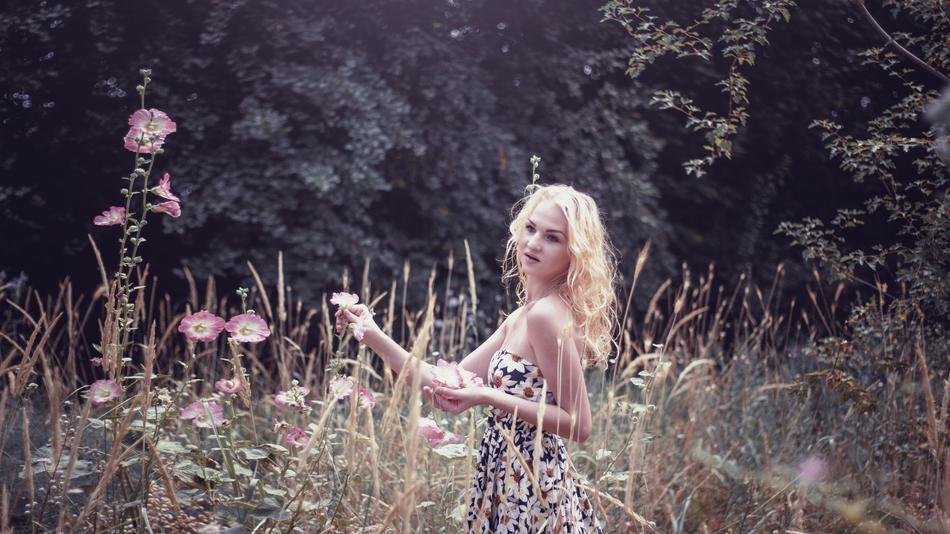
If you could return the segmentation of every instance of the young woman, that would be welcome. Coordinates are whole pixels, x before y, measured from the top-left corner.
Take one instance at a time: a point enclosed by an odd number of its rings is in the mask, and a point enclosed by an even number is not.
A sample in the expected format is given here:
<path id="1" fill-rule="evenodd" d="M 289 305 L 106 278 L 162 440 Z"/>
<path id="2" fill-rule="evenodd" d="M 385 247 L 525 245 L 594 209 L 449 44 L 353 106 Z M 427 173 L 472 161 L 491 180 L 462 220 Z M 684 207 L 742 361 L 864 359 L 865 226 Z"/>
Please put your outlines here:
<path id="1" fill-rule="evenodd" d="M 475 406 L 488 405 L 491 414 L 481 443 L 468 516 L 468 532 L 486 533 L 509 532 L 602 533 L 593 505 L 577 479 L 562 438 L 583 442 L 591 435 L 592 419 L 583 372 L 585 365 L 605 363 L 611 347 L 611 332 L 616 318 L 614 284 L 615 260 L 593 198 L 562 184 L 536 188 L 515 206 L 503 264 L 505 279 L 516 278 L 519 306 L 483 344 L 463 359 L 459 366 L 483 378 L 485 386 L 454 390 L 433 386 L 432 365 L 423 362 L 419 366 L 424 393 L 438 408 L 456 415 Z M 376 325 L 365 306 L 355 305 L 337 312 L 337 330 L 359 321 L 366 330 L 362 341 L 398 373 L 405 367 L 411 356 Z M 537 426 L 541 426 L 540 451 L 535 453 Z"/>

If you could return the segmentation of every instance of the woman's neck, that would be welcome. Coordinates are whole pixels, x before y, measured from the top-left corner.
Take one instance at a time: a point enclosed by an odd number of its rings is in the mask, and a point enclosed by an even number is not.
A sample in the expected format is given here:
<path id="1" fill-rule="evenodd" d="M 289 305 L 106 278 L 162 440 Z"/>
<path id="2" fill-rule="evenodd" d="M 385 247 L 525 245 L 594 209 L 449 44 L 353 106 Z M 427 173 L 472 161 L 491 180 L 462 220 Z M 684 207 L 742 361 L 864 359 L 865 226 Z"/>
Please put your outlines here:
<path id="1" fill-rule="evenodd" d="M 540 280 L 529 277 L 526 281 L 525 287 L 526 289 L 526 297 L 525 304 L 533 303 L 550 294 L 556 290 L 557 284 L 549 280 Z"/>

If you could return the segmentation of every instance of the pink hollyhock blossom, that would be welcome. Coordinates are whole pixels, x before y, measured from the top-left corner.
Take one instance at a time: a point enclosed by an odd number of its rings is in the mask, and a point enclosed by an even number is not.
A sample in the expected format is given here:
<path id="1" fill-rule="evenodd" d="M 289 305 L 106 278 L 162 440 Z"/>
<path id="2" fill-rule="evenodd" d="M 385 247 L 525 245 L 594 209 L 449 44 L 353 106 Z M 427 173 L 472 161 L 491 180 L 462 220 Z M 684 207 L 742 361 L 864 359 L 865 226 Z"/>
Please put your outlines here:
<path id="1" fill-rule="evenodd" d="M 126 211 L 124 207 L 112 206 L 107 210 L 103 211 L 101 215 L 94 217 L 93 224 L 99 226 L 105 226 L 122 224 L 125 220 L 126 216 Z"/>
<path id="2" fill-rule="evenodd" d="M 288 432 L 285 438 L 285 443 L 289 446 L 298 448 L 302 448 L 306 446 L 309 439 L 309 435 L 304 430 L 297 426 L 293 426 Z"/>
<path id="3" fill-rule="evenodd" d="M 292 386 L 287 390 L 279 392 L 275 395 L 275 402 L 278 406 L 287 407 L 295 407 L 302 411 L 309 411 L 309 407 L 306 402 L 306 396 L 310 393 L 308 388 L 298 386 L 295 380 Z"/>
<path id="4" fill-rule="evenodd" d="M 358 403 L 359 407 L 371 410 L 375 407 L 376 401 L 373 393 L 369 390 L 359 385 L 357 389 L 358 395 Z"/>
<path id="5" fill-rule="evenodd" d="M 797 478 L 803 482 L 812 483 L 820 482 L 825 478 L 827 470 L 827 464 L 822 458 L 812 455 L 800 462 L 797 471 Z"/>
<path id="6" fill-rule="evenodd" d="M 163 139 L 168 135 L 177 131 L 177 124 L 171 120 L 166 113 L 154 108 L 148 110 L 144 109 L 140 109 L 134 112 L 129 118 L 128 123 L 133 130 L 138 130 L 144 133 L 146 136 Z"/>
<path id="7" fill-rule="evenodd" d="M 181 212 L 179 203 L 175 201 L 166 201 L 152 206 L 152 211 L 159 213 L 165 213 L 169 215 L 173 218 L 176 218 L 180 216 Z"/>
<path id="8" fill-rule="evenodd" d="M 86 397 L 94 405 L 100 405 L 111 401 L 120 397 L 122 392 L 120 385 L 113 380 L 99 380 L 94 382 L 86 393 Z"/>
<path id="9" fill-rule="evenodd" d="M 271 333 L 265 321 L 255 314 L 245 313 L 233 317 L 226 323 L 225 328 L 231 335 L 232 338 L 239 342 L 259 343 L 268 337 Z"/>
<path id="10" fill-rule="evenodd" d="M 171 173 L 165 172 L 162 177 L 158 186 L 151 189 L 153 193 L 162 198 L 171 201 L 180 202 L 180 198 L 171 192 Z"/>
<path id="11" fill-rule="evenodd" d="M 461 438 L 457 435 L 453 433 L 445 431 L 438 427 L 435 421 L 429 418 L 421 417 L 419 418 L 418 434 L 426 439 L 429 443 L 431 447 L 439 447 L 445 445 L 457 443 L 461 443 Z"/>
<path id="12" fill-rule="evenodd" d="M 124 147 L 128 150 L 140 154 L 152 154 L 158 151 L 162 146 L 165 138 L 151 136 L 144 132 L 135 128 L 131 128 L 124 138 Z"/>
<path id="13" fill-rule="evenodd" d="M 334 292 L 331 298 L 331 303 L 338 306 L 345 307 L 358 303 L 359 299 L 358 295 L 350 293 L 344 292 Z"/>
<path id="14" fill-rule="evenodd" d="M 223 394 L 233 397 L 242 391 L 242 384 L 239 378 L 236 376 L 231 379 L 221 379 L 215 382 L 214 386 L 217 391 Z"/>
<path id="15" fill-rule="evenodd" d="M 206 311 L 201 311 L 185 317 L 184 317 L 179 326 L 178 331 L 185 334 L 188 339 L 192 341 L 203 341 L 207 342 L 214 341 L 217 336 L 225 327 L 225 323 L 224 319 Z"/>
<path id="16" fill-rule="evenodd" d="M 353 383 L 352 378 L 338 376 L 330 381 L 329 390 L 333 397 L 338 400 L 347 397 L 352 393 L 353 387 Z"/>
<path id="17" fill-rule="evenodd" d="M 468 387 L 479 386 L 483 385 L 483 380 L 474 373 L 462 368 L 455 362 L 448 362 L 440 358 L 435 366 L 431 368 L 433 385 L 444 387 L 450 389 L 460 389 Z"/>
<path id="18" fill-rule="evenodd" d="M 181 419 L 191 419 L 193 426 L 201 428 L 206 428 L 219 427 L 224 420 L 223 413 L 223 408 L 220 404 L 203 400 L 198 400 L 187 405 L 181 412 Z"/>

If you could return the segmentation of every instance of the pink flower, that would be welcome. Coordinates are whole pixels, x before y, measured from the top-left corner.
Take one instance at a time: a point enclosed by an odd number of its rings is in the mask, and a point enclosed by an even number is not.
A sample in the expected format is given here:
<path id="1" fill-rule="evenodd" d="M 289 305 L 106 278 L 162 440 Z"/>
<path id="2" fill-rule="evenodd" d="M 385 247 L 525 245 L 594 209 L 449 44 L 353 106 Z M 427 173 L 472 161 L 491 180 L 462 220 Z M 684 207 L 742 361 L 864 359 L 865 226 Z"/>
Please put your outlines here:
<path id="1" fill-rule="evenodd" d="M 232 338 L 239 342 L 244 342 L 255 343 L 260 342 L 267 338 L 271 333 L 265 321 L 255 314 L 245 313 L 233 317 L 226 323 L 225 328 L 231 335 Z"/>
<path id="2" fill-rule="evenodd" d="M 102 365 L 102 358 L 100 357 L 94 357 L 89 359 L 90 362 L 93 367 L 101 367 Z"/>
<path id="3" fill-rule="evenodd" d="M 285 442 L 288 446 L 302 448 L 306 446 L 309 439 L 309 435 L 304 430 L 297 426 L 293 426 L 288 432 L 285 438 Z"/>
<path id="4" fill-rule="evenodd" d="M 371 410 L 375 407 L 376 402 L 373 393 L 367 389 L 359 385 L 357 389 L 358 395 L 358 403 L 359 407 Z"/>
<path id="5" fill-rule="evenodd" d="M 99 380 L 94 382 L 86 393 L 86 397 L 94 405 L 100 405 L 121 397 L 122 390 L 118 383 L 113 380 Z"/>
<path id="6" fill-rule="evenodd" d="M 125 220 L 126 216 L 126 211 L 124 207 L 112 206 L 107 210 L 103 211 L 101 215 L 94 217 L 93 224 L 99 226 L 105 226 L 122 224 Z"/>
<path id="7" fill-rule="evenodd" d="M 352 378 L 338 376 L 330 381 L 329 390 L 333 397 L 338 400 L 347 397 L 352 393 L 353 387 L 353 383 Z"/>
<path id="8" fill-rule="evenodd" d="M 461 443 L 461 438 L 457 435 L 453 433 L 444 431 L 430 418 L 420 417 L 419 421 L 418 432 L 420 436 L 426 438 L 431 447 L 439 447 L 445 445 L 457 443 Z"/>
<path id="9" fill-rule="evenodd" d="M 157 109 L 153 108 L 148 110 L 140 109 L 134 112 L 129 118 L 128 123 L 134 130 L 138 130 L 151 137 L 155 137 L 163 139 L 168 135 L 177 131 L 177 125 L 163 112 Z"/>
<path id="10" fill-rule="evenodd" d="M 185 317 L 181 321 L 178 331 L 185 334 L 188 339 L 192 341 L 203 341 L 207 342 L 214 341 L 217 336 L 225 327 L 225 323 L 224 319 L 206 311 L 201 311 Z"/>
<path id="11" fill-rule="evenodd" d="M 295 380 L 292 386 L 287 390 L 279 392 L 275 395 L 275 402 L 278 406 L 287 407 L 296 407 L 300 412 L 309 411 L 310 409 L 306 402 L 306 396 L 310 393 L 308 388 L 298 386 Z"/>
<path id="12" fill-rule="evenodd" d="M 219 426 L 224 421 L 223 412 L 223 408 L 220 404 L 202 399 L 193 402 L 189 404 L 180 413 L 182 419 L 191 419 L 194 426 L 201 428 L 210 428 Z"/>
<path id="13" fill-rule="evenodd" d="M 331 298 L 330 303 L 344 308 L 350 305 L 358 303 L 359 299 L 358 295 L 350 293 L 344 292 L 334 292 Z"/>
<path id="14" fill-rule="evenodd" d="M 460 389 L 475 386 L 483 386 L 483 381 L 476 374 L 458 366 L 457 362 L 448 362 L 442 359 L 439 359 L 436 366 L 431 369 L 433 375 L 432 380 L 433 385 L 444 387 L 450 389 Z"/>
<path id="15" fill-rule="evenodd" d="M 152 211 L 159 213 L 166 213 L 172 217 L 176 218 L 180 216 L 181 212 L 179 203 L 175 201 L 166 201 L 152 206 Z"/>
<path id="16" fill-rule="evenodd" d="M 239 378 L 236 376 L 231 379 L 221 379 L 215 382 L 214 386 L 217 391 L 223 394 L 233 397 L 242 391 L 242 384 Z"/>
<path id="17" fill-rule="evenodd" d="M 797 471 L 797 478 L 802 481 L 808 483 L 813 483 L 818 482 L 824 479 L 827 471 L 827 464 L 822 458 L 814 455 L 808 457 L 799 463 Z"/>
<path id="18" fill-rule="evenodd" d="M 144 132 L 135 128 L 131 128 L 124 138 L 124 147 L 128 150 L 138 154 L 143 153 L 152 154 L 158 151 L 162 146 L 165 138 L 151 136 Z"/>
<path id="19" fill-rule="evenodd" d="M 151 189 L 153 193 L 162 198 L 171 201 L 180 202 L 180 198 L 171 192 L 171 173 L 165 172 L 162 177 L 158 186 Z"/>

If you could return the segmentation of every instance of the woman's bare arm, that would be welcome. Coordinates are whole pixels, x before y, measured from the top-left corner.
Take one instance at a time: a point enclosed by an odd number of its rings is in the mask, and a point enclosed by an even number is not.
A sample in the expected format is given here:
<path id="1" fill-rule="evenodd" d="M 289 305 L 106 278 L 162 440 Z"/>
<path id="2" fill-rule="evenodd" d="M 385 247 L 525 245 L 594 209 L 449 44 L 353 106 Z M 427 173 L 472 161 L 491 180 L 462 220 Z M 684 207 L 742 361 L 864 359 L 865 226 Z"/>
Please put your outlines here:
<path id="1" fill-rule="evenodd" d="M 382 358 L 387 365 L 396 373 L 401 373 L 413 356 L 379 328 L 374 322 L 370 322 L 367 326 L 362 342 Z M 460 366 L 484 379 L 487 374 L 488 365 L 492 355 L 501 348 L 510 316 L 493 334 L 461 361 Z M 368 313 L 364 305 L 352 305 L 342 314 L 349 323 L 359 321 L 363 313 Z M 420 387 L 431 387 L 433 375 L 431 370 L 434 366 L 421 360 L 419 367 L 421 371 L 421 382 Z"/>

